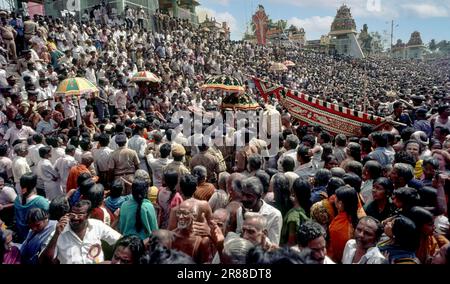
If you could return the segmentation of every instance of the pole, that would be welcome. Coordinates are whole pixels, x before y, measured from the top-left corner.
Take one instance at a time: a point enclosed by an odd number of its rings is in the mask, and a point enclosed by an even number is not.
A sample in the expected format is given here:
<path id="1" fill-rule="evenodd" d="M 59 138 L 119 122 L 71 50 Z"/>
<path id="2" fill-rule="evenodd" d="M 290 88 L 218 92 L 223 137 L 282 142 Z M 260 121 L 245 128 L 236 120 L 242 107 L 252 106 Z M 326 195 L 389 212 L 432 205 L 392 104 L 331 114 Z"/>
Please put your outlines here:
<path id="1" fill-rule="evenodd" d="M 393 45 L 393 41 L 394 25 L 394 20 L 392 20 L 391 23 L 391 52 L 392 54 Z"/>

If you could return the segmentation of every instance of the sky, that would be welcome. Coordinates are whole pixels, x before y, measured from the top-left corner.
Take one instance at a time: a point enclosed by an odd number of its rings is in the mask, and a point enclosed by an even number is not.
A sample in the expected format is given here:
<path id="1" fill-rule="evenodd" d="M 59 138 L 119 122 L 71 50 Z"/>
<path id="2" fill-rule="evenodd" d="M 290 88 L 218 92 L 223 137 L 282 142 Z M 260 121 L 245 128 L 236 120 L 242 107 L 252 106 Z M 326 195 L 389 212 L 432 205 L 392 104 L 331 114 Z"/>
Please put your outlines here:
<path id="1" fill-rule="evenodd" d="M 450 0 L 323 0 L 198 0 L 202 6 L 196 7 L 200 22 L 204 20 L 205 16 L 215 17 L 217 21 L 226 21 L 230 26 L 232 40 L 238 40 L 242 38 L 248 24 L 251 20 L 251 16 L 255 13 L 259 4 L 263 5 L 268 16 L 275 21 L 281 19 L 288 20 L 288 27 L 292 24 L 305 29 L 307 40 L 319 39 L 321 35 L 326 34 L 330 31 L 330 27 L 338 8 L 343 4 L 348 5 L 356 22 L 358 32 L 362 29 L 363 24 L 368 24 L 369 32 L 378 31 L 390 45 L 391 21 L 394 20 L 394 45 L 398 38 L 407 42 L 412 32 L 419 31 L 424 42 L 428 43 L 431 39 L 442 40 L 450 40 Z"/>

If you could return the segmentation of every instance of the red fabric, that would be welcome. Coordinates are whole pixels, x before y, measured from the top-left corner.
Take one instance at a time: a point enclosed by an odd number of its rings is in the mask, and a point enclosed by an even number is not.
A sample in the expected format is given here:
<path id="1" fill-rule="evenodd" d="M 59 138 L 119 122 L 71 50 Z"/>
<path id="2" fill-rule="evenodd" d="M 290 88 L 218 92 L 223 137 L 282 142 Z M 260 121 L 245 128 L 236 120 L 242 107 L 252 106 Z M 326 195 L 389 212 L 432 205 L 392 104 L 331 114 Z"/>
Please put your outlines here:
<path id="1" fill-rule="evenodd" d="M 93 209 L 90 215 L 90 218 L 99 220 L 103 222 L 105 222 L 105 218 L 104 211 L 100 208 L 98 207 Z M 111 224 L 114 222 L 115 218 L 114 214 L 109 210 L 110 209 L 105 208 L 108 213 L 108 214 L 110 218 Z"/>
<path id="2" fill-rule="evenodd" d="M 341 263 L 344 249 L 346 244 L 348 240 L 352 238 L 354 230 L 351 221 L 350 217 L 345 212 L 341 212 L 335 217 L 329 226 L 329 231 L 330 239 L 329 244 L 327 249 L 328 255 L 333 261 L 337 263 Z"/>
<path id="3" fill-rule="evenodd" d="M 378 125 L 382 122 L 382 118 L 343 107 L 314 98 L 299 92 L 284 88 L 284 87 L 269 83 L 257 78 L 253 78 L 256 87 L 263 99 L 267 101 L 269 96 L 275 96 L 280 103 L 288 110 L 291 115 L 297 119 L 304 125 L 318 125 L 332 134 L 344 134 L 348 136 L 359 136 L 360 132 L 361 126 L 365 124 L 372 125 Z"/>
<path id="4" fill-rule="evenodd" d="M 68 176 L 67 183 L 66 191 L 68 192 L 72 189 L 74 189 L 78 188 L 77 181 L 77 179 L 80 174 L 85 172 L 90 173 L 90 172 L 86 166 L 82 164 L 79 164 L 71 169 Z"/>

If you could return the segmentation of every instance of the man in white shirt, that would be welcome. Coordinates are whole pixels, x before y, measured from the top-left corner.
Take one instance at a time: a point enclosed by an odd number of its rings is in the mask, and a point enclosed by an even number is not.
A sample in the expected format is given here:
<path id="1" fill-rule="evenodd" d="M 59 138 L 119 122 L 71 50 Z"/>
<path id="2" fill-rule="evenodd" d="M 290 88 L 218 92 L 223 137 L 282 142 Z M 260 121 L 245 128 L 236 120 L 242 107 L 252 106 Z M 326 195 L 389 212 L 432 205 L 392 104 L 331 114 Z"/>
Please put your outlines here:
<path id="1" fill-rule="evenodd" d="M 243 205 L 237 212 L 237 233 L 241 233 L 244 219 L 245 212 L 255 212 L 260 214 L 265 217 L 267 221 L 266 226 L 267 236 L 272 244 L 279 245 L 283 219 L 280 211 L 274 207 L 266 203 L 262 198 L 263 190 L 263 186 L 260 180 L 256 177 L 250 177 L 242 181 L 242 197 L 241 201 Z"/>
<path id="2" fill-rule="evenodd" d="M 35 169 L 40 159 L 39 153 L 39 149 L 44 146 L 43 141 L 43 136 L 40 134 L 33 134 L 32 139 L 35 144 L 30 146 L 28 149 L 28 153 L 27 158 L 28 162 L 33 173 L 35 173 Z"/>
<path id="3" fill-rule="evenodd" d="M 383 232 L 383 229 L 379 221 L 369 215 L 360 219 L 355 231 L 355 239 L 351 239 L 347 241 L 343 254 L 342 261 L 343 264 L 385 264 L 387 263 L 386 259 L 377 246 L 377 244 Z"/>
<path id="4" fill-rule="evenodd" d="M 28 126 L 23 126 L 23 118 L 21 115 L 17 115 L 14 120 L 15 124 L 16 125 L 12 127 L 7 130 L 3 138 L 4 140 L 9 142 L 9 145 L 13 145 L 15 141 L 19 139 L 25 141 L 31 136 L 37 133 L 30 127 Z"/>
<path id="5" fill-rule="evenodd" d="M 28 164 L 26 157 L 28 153 L 28 146 L 24 143 L 20 143 L 15 146 L 14 149 L 16 156 L 13 161 L 12 166 L 12 170 L 17 192 L 21 196 L 22 191 L 20 185 L 20 178 L 26 173 L 32 172 Z"/>
<path id="6" fill-rule="evenodd" d="M 134 127 L 133 131 L 133 135 L 128 142 L 128 148 L 135 151 L 137 154 L 139 158 L 140 162 L 140 169 L 147 171 L 148 171 L 148 168 L 146 164 L 146 158 L 145 153 L 147 146 L 147 141 L 142 137 L 144 133 L 144 130 L 143 126 L 138 123 Z"/>
<path id="7" fill-rule="evenodd" d="M 64 156 L 57 159 L 54 165 L 56 171 L 59 175 L 61 179 L 61 186 L 63 190 L 63 192 L 67 192 L 66 191 L 67 180 L 69 175 L 70 169 L 78 164 L 74 157 L 76 148 L 72 145 L 67 145 Z"/>
<path id="8" fill-rule="evenodd" d="M 298 165 L 297 158 L 297 150 L 296 150 L 299 143 L 299 138 L 295 135 L 292 134 L 287 136 L 285 141 L 284 142 L 284 147 L 286 150 L 279 158 L 277 163 L 279 171 L 283 171 L 282 165 L 281 164 L 284 158 L 284 157 L 289 156 L 293 158 L 295 162 L 295 167 L 299 166 Z"/>
<path id="9" fill-rule="evenodd" d="M 104 255 L 102 249 L 102 240 L 113 246 L 120 238 L 122 235 L 101 221 L 94 219 L 89 219 L 89 215 L 91 210 L 91 202 L 87 200 L 81 200 L 72 207 L 70 213 L 65 215 L 58 223 L 54 234 L 48 245 L 41 255 L 39 260 L 63 264 L 92 264 L 104 262 Z"/>
<path id="10" fill-rule="evenodd" d="M 98 139 L 99 144 L 100 148 L 92 149 L 92 153 L 97 173 L 99 177 L 99 183 L 106 184 L 109 170 L 109 164 L 108 166 L 110 155 L 113 151 L 112 149 L 108 147 L 110 140 L 108 134 L 101 134 Z"/>
<path id="11" fill-rule="evenodd" d="M 152 175 L 153 185 L 157 187 L 158 188 L 162 188 L 163 176 L 163 168 L 173 161 L 173 160 L 169 158 L 171 151 L 171 145 L 168 143 L 164 143 L 166 144 L 161 145 L 159 149 L 160 153 L 160 158 L 156 159 L 152 157 L 154 156 L 151 154 L 147 156 L 148 160 L 148 163 L 151 169 L 152 173 Z"/>
<path id="12" fill-rule="evenodd" d="M 37 163 L 36 172 L 38 179 L 38 186 L 43 186 L 42 188 L 44 189 L 46 198 L 51 201 L 57 197 L 64 195 L 62 190 L 60 181 L 60 177 L 58 173 L 55 169 L 53 165 L 50 161 L 51 153 L 51 146 L 45 146 L 41 148 L 40 147 L 39 152 L 41 160 Z"/>

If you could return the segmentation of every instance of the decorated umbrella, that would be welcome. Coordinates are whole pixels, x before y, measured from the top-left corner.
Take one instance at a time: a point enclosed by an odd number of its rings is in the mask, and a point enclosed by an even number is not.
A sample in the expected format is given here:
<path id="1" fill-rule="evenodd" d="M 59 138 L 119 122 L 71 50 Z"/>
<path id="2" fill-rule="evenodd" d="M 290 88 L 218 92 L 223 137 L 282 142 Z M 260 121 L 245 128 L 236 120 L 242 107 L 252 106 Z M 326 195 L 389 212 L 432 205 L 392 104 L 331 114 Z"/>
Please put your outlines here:
<path id="1" fill-rule="evenodd" d="M 209 77 L 201 87 L 202 90 L 220 90 L 230 92 L 237 92 L 242 93 L 246 90 L 245 89 L 241 81 L 233 77 L 226 75 L 222 75 L 218 76 Z"/>
<path id="2" fill-rule="evenodd" d="M 233 93 L 228 95 L 223 98 L 221 106 L 222 110 L 234 110 L 249 111 L 256 110 L 260 109 L 260 106 L 250 94 L 245 93 L 243 94 Z"/>
<path id="3" fill-rule="evenodd" d="M 274 72 L 275 71 L 285 71 L 289 69 L 282 63 L 279 63 L 275 62 L 274 64 L 273 62 L 269 70 Z"/>
<path id="4" fill-rule="evenodd" d="M 79 124 L 81 124 L 81 113 L 80 96 L 86 94 L 98 93 L 99 91 L 97 87 L 93 83 L 88 80 L 84 78 L 78 77 L 69 78 L 62 81 L 57 87 L 56 94 L 62 94 L 66 96 L 76 96 L 78 105 L 77 115 L 79 118 Z"/>
<path id="5" fill-rule="evenodd" d="M 73 78 L 69 78 L 62 81 L 58 86 L 55 94 L 74 95 L 79 96 L 85 94 L 92 93 L 96 93 L 99 91 L 97 87 L 91 82 L 88 80 L 84 78 L 79 77 L 75 77 Z"/>
<path id="6" fill-rule="evenodd" d="M 295 63 L 289 60 L 286 60 L 283 64 L 287 67 L 292 67 L 296 65 Z"/>
<path id="7" fill-rule="evenodd" d="M 210 32 L 210 29 L 207 27 L 203 27 L 201 30 L 201 31 L 206 32 Z"/>
<path id="8" fill-rule="evenodd" d="M 133 75 L 133 76 L 131 79 L 132 82 L 142 82 L 159 83 L 163 80 L 153 73 L 148 71 L 141 71 L 137 73 Z"/>

